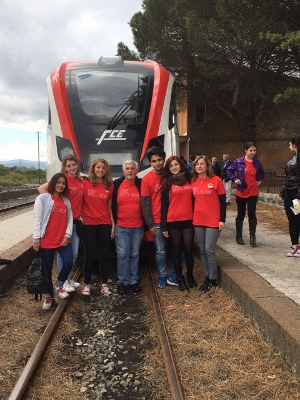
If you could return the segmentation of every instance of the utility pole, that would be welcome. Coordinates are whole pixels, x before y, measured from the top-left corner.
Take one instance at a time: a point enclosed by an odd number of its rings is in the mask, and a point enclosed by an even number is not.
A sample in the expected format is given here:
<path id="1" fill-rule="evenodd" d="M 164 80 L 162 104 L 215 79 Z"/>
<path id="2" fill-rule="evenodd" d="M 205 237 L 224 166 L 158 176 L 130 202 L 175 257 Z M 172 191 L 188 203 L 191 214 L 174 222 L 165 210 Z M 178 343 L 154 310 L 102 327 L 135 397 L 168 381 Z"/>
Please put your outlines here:
<path id="1" fill-rule="evenodd" d="M 35 133 L 37 134 L 38 144 L 38 173 L 39 185 L 40 183 L 40 155 L 39 142 L 40 136 L 38 135 L 42 132 L 38 131 Z"/>

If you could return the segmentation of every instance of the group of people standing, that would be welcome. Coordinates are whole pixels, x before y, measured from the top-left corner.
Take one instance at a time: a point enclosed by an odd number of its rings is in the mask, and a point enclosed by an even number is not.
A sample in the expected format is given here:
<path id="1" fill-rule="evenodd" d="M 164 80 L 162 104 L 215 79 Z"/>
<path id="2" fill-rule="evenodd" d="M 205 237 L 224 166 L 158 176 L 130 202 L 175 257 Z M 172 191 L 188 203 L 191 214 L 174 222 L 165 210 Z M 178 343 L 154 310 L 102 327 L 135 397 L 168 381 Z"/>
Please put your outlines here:
<path id="1" fill-rule="evenodd" d="M 74 155 L 67 155 L 62 162 L 62 172 L 55 174 L 50 181 L 39 188 L 41 194 L 37 197 L 34 208 L 34 220 L 33 247 L 35 251 L 39 251 L 51 279 L 55 252 L 58 251 L 58 265 L 59 273 L 53 292 L 46 294 L 43 309 L 50 310 L 55 293 L 59 298 L 66 298 L 69 292 L 74 291 L 80 284 L 69 279 L 70 272 L 78 254 L 79 241 L 82 240 L 84 251 L 84 284 L 82 295 L 90 295 L 92 275 L 95 260 L 98 259 L 102 282 L 101 291 L 104 296 L 110 294 L 108 283 L 108 269 L 110 241 L 115 238 L 117 258 L 118 281 L 117 292 L 123 296 L 129 289 L 136 293 L 141 291 L 138 274 L 139 250 L 145 230 L 149 230 L 153 238 L 158 276 L 158 288 L 164 289 L 167 284 L 177 286 L 182 292 L 197 286 L 193 273 L 194 265 L 193 246 L 195 233 L 199 246 L 205 280 L 200 287 L 200 291 L 207 291 L 218 284 L 218 276 L 215 249 L 220 232 L 225 228 L 226 208 L 230 200 L 228 182 L 236 184 L 237 215 L 236 220 L 236 243 L 244 246 L 242 234 L 243 224 L 247 206 L 249 221 L 250 245 L 256 248 L 256 207 L 260 184 L 264 177 L 264 170 L 256 155 L 256 145 L 250 142 L 245 145 L 245 155 L 231 162 L 227 154 L 223 155 L 224 164 L 221 177 L 215 175 L 211 162 L 205 155 L 197 155 L 192 162 L 191 171 L 178 156 L 171 156 L 165 161 L 166 156 L 164 151 L 158 147 L 150 149 L 147 154 L 152 170 L 141 179 L 137 177 L 138 165 L 134 160 L 128 160 L 123 163 L 123 176 L 113 181 L 108 163 L 102 158 L 95 159 L 91 164 L 87 177 L 79 177 L 79 162 Z M 300 165 L 298 149 L 300 142 L 299 136 L 291 140 L 290 147 L 296 154 L 287 165 L 287 178 L 282 192 L 289 221 L 292 243 L 292 248 L 288 255 L 300 255 L 299 235 L 300 229 L 300 215 L 295 216 L 290 209 L 290 203 L 295 198 L 300 198 Z M 168 275 L 167 260 L 167 237 L 172 247 L 172 270 Z M 185 260 L 187 272 L 186 281 L 182 271 L 183 255 Z"/>

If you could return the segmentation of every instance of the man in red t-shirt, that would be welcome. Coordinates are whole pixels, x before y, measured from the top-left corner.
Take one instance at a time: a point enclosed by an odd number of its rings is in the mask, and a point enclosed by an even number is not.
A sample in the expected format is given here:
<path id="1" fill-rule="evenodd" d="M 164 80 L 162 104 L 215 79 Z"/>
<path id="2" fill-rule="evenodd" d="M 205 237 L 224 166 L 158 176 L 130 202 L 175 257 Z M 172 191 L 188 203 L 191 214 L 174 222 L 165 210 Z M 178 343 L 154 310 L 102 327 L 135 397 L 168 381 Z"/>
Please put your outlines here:
<path id="1" fill-rule="evenodd" d="M 139 250 L 144 232 L 144 221 L 142 213 L 140 196 L 141 184 L 141 179 L 136 176 L 138 171 L 138 164 L 132 160 L 128 160 L 123 163 L 123 169 L 124 177 L 114 180 L 114 189 L 112 199 L 112 209 L 114 220 L 116 225 L 115 230 L 115 240 L 117 256 L 118 283 L 117 290 L 118 294 L 123 295 L 126 293 L 128 285 L 135 294 L 141 291 L 138 281 Z"/>
<path id="2" fill-rule="evenodd" d="M 160 184 L 166 156 L 164 150 L 158 147 L 153 147 L 146 153 L 151 166 L 154 169 L 143 177 L 141 189 L 141 202 L 143 215 L 150 232 L 152 234 L 155 250 L 155 257 L 159 280 L 158 288 L 163 289 L 165 288 L 167 283 L 173 286 L 177 286 L 177 277 L 173 267 L 169 277 L 167 279 L 167 273 L 168 275 L 166 257 L 167 241 L 161 230 L 161 195 Z"/>

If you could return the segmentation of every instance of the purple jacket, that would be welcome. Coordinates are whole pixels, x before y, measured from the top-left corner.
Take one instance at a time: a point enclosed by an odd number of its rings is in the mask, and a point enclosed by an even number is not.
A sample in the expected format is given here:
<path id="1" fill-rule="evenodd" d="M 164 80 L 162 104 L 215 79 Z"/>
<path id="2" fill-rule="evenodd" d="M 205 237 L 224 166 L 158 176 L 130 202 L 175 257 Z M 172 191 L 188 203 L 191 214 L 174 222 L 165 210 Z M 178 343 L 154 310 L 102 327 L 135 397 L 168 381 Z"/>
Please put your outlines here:
<path id="1" fill-rule="evenodd" d="M 242 183 L 239 185 L 235 188 L 241 192 L 246 188 L 247 188 L 247 184 L 244 177 L 245 166 L 244 157 L 239 157 L 241 158 L 238 158 L 229 166 L 227 170 L 227 174 L 228 178 L 232 180 L 234 183 L 238 178 L 241 182 Z M 254 157 L 253 162 L 254 167 L 256 170 L 256 181 L 262 181 L 264 178 L 264 170 L 262 165 L 258 159 Z"/>

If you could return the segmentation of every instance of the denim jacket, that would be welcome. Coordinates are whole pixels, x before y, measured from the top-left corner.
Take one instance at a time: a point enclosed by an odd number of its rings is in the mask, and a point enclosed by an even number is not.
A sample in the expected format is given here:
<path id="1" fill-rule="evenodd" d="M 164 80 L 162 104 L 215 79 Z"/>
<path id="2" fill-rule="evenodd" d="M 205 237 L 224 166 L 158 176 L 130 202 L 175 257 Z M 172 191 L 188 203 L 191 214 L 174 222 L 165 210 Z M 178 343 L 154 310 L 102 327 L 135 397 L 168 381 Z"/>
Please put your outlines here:
<path id="1" fill-rule="evenodd" d="M 231 182 L 235 182 L 238 178 L 241 182 L 241 184 L 237 185 L 236 189 L 240 191 L 241 193 L 246 187 L 247 189 L 247 184 L 244 177 L 245 167 L 244 157 L 241 157 L 237 159 L 228 167 L 227 172 L 227 177 L 233 181 Z M 264 170 L 261 163 L 260 162 L 257 158 L 254 158 L 253 161 L 254 168 L 256 169 L 256 181 L 262 181 L 264 178 Z"/>

